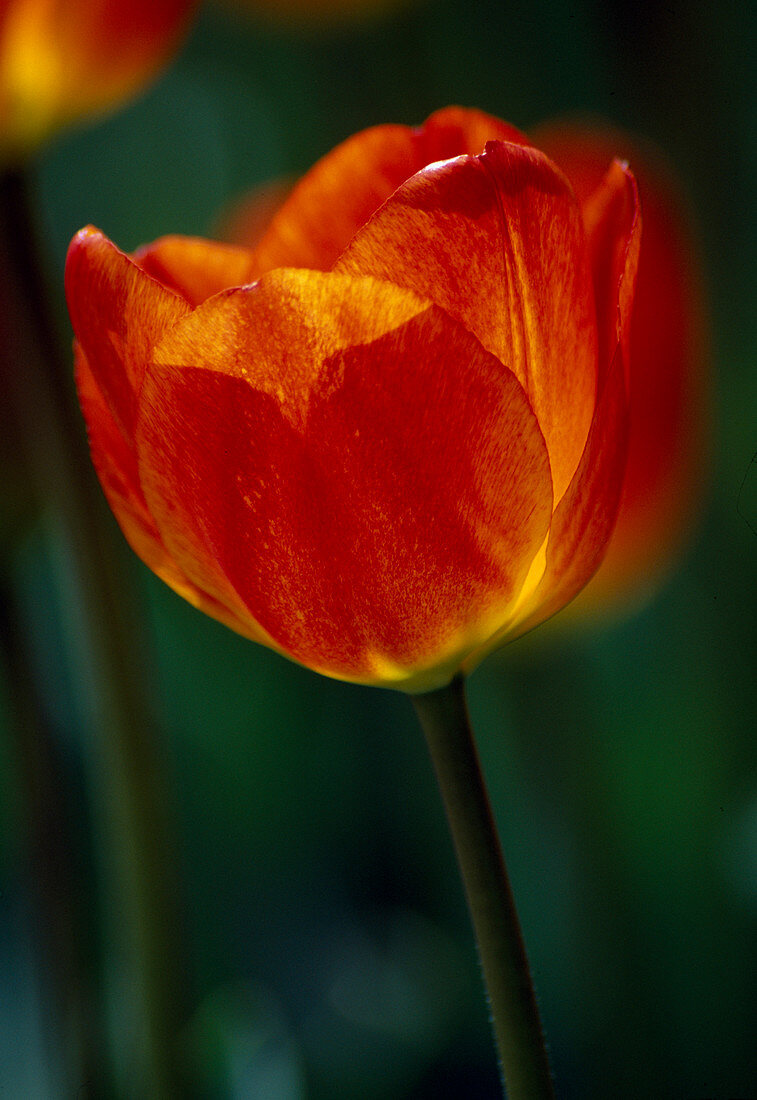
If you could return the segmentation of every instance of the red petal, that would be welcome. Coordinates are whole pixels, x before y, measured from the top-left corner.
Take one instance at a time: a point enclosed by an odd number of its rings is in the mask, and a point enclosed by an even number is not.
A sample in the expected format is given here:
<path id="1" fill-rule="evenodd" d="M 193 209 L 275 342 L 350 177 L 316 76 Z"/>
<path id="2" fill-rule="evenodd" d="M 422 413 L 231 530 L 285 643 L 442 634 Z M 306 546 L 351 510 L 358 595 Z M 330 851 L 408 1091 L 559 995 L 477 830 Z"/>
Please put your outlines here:
<path id="1" fill-rule="evenodd" d="M 611 357 L 608 369 L 602 363 L 595 414 L 582 458 L 577 470 L 555 512 L 545 548 L 544 567 L 541 579 L 533 571 L 510 621 L 465 663 L 468 671 L 493 649 L 534 627 L 565 607 L 588 583 L 598 567 L 607 548 L 616 518 L 625 475 L 628 437 L 628 406 L 624 362 L 638 260 L 641 225 L 634 178 L 617 163 L 602 183 L 589 229 L 595 278 L 601 273 L 600 287 L 608 300 L 600 309 L 606 329 L 599 339 Z M 610 292 L 607 287 L 614 288 L 614 308 L 610 308 Z"/>
<path id="2" fill-rule="evenodd" d="M 628 402 L 625 374 L 625 357 L 638 261 L 641 225 L 635 182 L 630 173 L 616 162 L 602 183 L 596 203 L 596 215 L 589 227 L 595 274 L 602 272 L 603 286 L 614 288 L 614 308 L 609 307 L 610 293 L 605 289 L 607 303 L 598 309 L 605 321 L 606 333 L 600 332 L 600 343 L 611 356 L 610 364 L 600 376 L 597 408 L 581 463 L 554 515 L 546 551 L 546 567 L 540 584 L 519 612 L 517 634 L 531 628 L 561 609 L 580 592 L 596 571 L 607 548 L 616 519 L 626 468 L 628 432 Z"/>
<path id="3" fill-rule="evenodd" d="M 512 125 L 479 110 L 452 106 L 435 111 L 416 133 L 419 146 L 418 160 L 419 169 L 437 161 L 450 159 L 462 155 L 476 155 L 482 153 L 489 141 L 507 142 L 522 145 L 531 145 L 529 139 Z"/>
<path id="4" fill-rule="evenodd" d="M 480 153 L 489 139 L 527 142 L 514 128 L 482 112 L 454 107 L 435 112 L 419 130 L 397 125 L 384 125 L 363 131 L 346 140 L 323 158 L 303 177 L 272 221 L 255 252 L 255 269 L 257 274 L 282 266 L 328 270 L 358 230 L 401 183 L 430 163 L 466 153 Z"/>
<path id="5" fill-rule="evenodd" d="M 405 127 L 386 125 L 361 132 L 339 145 L 313 167 L 301 180 L 272 221 L 255 252 L 255 269 L 258 275 L 277 267 L 290 266 L 327 270 L 356 231 L 399 184 L 417 169 L 412 131 Z"/>
<path id="6" fill-rule="evenodd" d="M 678 548 L 701 493 L 706 442 L 705 411 L 705 367 L 709 346 L 699 262 L 686 221 L 686 204 L 674 179 L 659 153 L 621 132 L 592 126 L 566 125 L 544 132 L 545 146 L 566 171 L 581 199 L 587 199 L 599 185 L 607 162 L 616 154 L 628 159 L 638 181 L 644 224 L 630 334 L 630 375 L 631 419 L 627 471 L 617 524 L 604 562 L 576 606 L 588 608 L 647 593 Z"/>
<path id="7" fill-rule="evenodd" d="M 516 637 L 544 621 L 567 605 L 589 581 L 602 559 L 615 523 L 626 467 L 628 432 L 628 409 L 621 353 L 619 349 L 605 382 L 582 460 L 567 492 L 555 511 L 548 541 L 545 572 L 540 584 L 521 612 L 509 637 Z"/>
<path id="8" fill-rule="evenodd" d="M 164 331 L 189 312 L 189 306 L 173 292 L 168 291 L 147 275 L 101 233 L 90 227 L 79 232 L 70 245 L 66 266 L 66 292 L 72 325 L 96 381 L 119 427 L 127 438 L 131 438 L 136 417 L 136 403 L 144 372 L 155 344 Z"/>
<path id="9" fill-rule="evenodd" d="M 165 541 L 186 572 L 197 579 L 223 572 L 259 623 L 285 651 L 308 666 L 337 677 L 416 688 L 442 682 L 454 672 L 463 654 L 494 631 L 517 594 L 550 520 L 552 497 L 546 447 L 518 381 L 469 334 L 434 306 L 384 283 L 304 271 L 275 271 L 253 287 L 212 299 L 168 335 L 145 382 L 138 440 L 142 485 Z"/>
<path id="10" fill-rule="evenodd" d="M 582 208 L 591 258 L 595 292 L 599 341 L 599 378 L 601 387 L 606 372 L 614 358 L 618 342 L 622 344 L 627 387 L 629 383 L 629 337 L 641 235 L 641 216 L 636 181 L 626 166 L 615 160 L 599 185 L 585 201 Z"/>
<path id="11" fill-rule="evenodd" d="M 433 166 L 407 180 L 355 237 L 334 269 L 384 278 L 434 300 L 469 329 L 516 374 L 528 395 L 549 448 L 556 498 L 560 499 L 577 467 L 587 436 L 594 407 L 596 372 L 596 337 L 593 296 L 579 210 L 567 182 L 542 153 L 522 146 L 492 143 L 481 157 L 463 157 Z"/>
<path id="12" fill-rule="evenodd" d="M 92 460 L 109 504 L 129 544 L 146 565 L 174 590 L 195 606 L 240 632 L 247 633 L 247 628 L 227 609 L 190 583 L 167 551 L 146 505 L 138 479 L 136 460 L 133 447 L 125 440 L 95 382 L 85 356 L 77 348 L 76 377 L 78 395 L 87 426 Z"/>
<path id="13" fill-rule="evenodd" d="M 166 236 L 138 250 L 133 257 L 134 261 L 148 274 L 165 286 L 181 295 L 190 306 L 195 307 L 212 295 L 228 288 L 249 283 L 252 277 L 252 255 L 248 249 L 192 237 Z"/>

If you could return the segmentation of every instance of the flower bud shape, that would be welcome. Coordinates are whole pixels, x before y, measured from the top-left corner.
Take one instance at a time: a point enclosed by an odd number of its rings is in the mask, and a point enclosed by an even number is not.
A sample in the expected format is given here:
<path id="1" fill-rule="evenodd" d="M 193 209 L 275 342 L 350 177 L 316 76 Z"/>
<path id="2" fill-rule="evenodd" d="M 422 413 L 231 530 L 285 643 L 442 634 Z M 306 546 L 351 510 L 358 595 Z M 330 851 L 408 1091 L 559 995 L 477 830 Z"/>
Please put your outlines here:
<path id="1" fill-rule="evenodd" d="M 606 555 L 595 577 L 571 606 L 570 622 L 580 615 L 590 618 L 613 615 L 636 607 L 652 595 L 673 564 L 689 531 L 701 498 L 708 447 L 707 406 L 709 336 L 699 264 L 682 190 L 660 151 L 618 130 L 597 124 L 571 122 L 542 128 L 535 139 L 565 171 L 584 210 L 590 211 L 592 196 L 604 174 L 608 158 L 618 154 L 629 161 L 637 181 L 644 220 L 643 244 L 640 254 L 629 341 L 630 417 L 628 461 L 617 522 Z"/>
<path id="2" fill-rule="evenodd" d="M 195 0 L 0 0 L 0 150 L 5 161 L 29 154 L 58 129 L 85 118 L 98 115 L 132 96 L 158 72 L 173 52 L 188 23 Z"/>
<path id="3" fill-rule="evenodd" d="M 250 638 L 330 677 L 418 692 L 430 690 L 471 669 L 490 650 L 544 620 L 569 602 L 595 573 L 612 532 L 625 472 L 627 445 L 627 348 L 641 229 L 635 182 L 627 166 L 612 160 L 583 210 L 561 170 L 512 126 L 476 111 L 448 107 L 417 129 L 386 124 L 357 134 L 329 153 L 295 186 L 253 248 L 168 236 L 127 257 L 96 229 L 82 229 L 70 246 L 66 274 L 69 308 L 76 337 L 76 378 L 94 462 L 106 495 L 131 546 L 154 571 L 190 602 Z"/>

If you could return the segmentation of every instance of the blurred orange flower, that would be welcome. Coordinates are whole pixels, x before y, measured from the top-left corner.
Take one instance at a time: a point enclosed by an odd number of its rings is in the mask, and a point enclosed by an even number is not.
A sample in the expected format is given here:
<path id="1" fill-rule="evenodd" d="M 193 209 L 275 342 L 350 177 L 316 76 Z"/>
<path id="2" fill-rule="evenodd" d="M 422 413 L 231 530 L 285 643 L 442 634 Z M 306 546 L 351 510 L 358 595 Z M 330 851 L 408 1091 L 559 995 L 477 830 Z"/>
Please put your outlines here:
<path id="1" fill-rule="evenodd" d="M 26 155 L 58 129 L 80 119 L 99 114 L 135 93 L 157 72 L 171 54 L 185 28 L 196 0 L 0 0 L 0 155 L 6 160 Z"/>
<path id="2" fill-rule="evenodd" d="M 257 641 L 331 677 L 418 691 L 439 687 L 493 648 L 559 610 L 585 585 L 599 564 L 612 529 L 625 471 L 627 435 L 626 357 L 640 230 L 635 183 L 625 166 L 612 161 L 582 210 L 561 170 L 513 128 L 480 112 L 451 108 L 433 115 L 420 130 L 387 125 L 359 133 L 326 156 L 295 186 L 254 249 L 179 237 L 164 238 L 128 257 L 96 230 L 85 229 L 71 242 L 66 273 L 69 307 L 77 341 L 77 381 L 94 461 L 108 499 L 132 547 L 153 570 L 193 604 Z"/>
<path id="3" fill-rule="evenodd" d="M 674 560 L 690 527 L 702 494 L 708 448 L 707 407 L 707 380 L 708 326 L 698 260 L 680 188 L 661 152 L 622 132 L 596 123 L 564 123 L 543 127 L 535 139 L 568 175 L 583 208 L 590 207 L 591 198 L 604 173 L 609 156 L 621 156 L 629 162 L 638 183 L 644 226 L 630 334 L 630 428 L 628 461 L 618 520 L 607 552 L 599 571 L 572 606 L 570 612 L 600 614 L 636 605 L 652 593 Z"/>

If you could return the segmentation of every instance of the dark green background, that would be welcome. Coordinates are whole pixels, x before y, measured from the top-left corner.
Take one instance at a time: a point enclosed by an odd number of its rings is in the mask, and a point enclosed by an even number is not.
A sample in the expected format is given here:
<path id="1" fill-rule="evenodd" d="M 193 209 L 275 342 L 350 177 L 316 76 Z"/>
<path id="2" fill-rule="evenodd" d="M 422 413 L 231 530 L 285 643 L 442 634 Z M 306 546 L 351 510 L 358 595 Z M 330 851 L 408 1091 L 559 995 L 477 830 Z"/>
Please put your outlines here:
<path id="1" fill-rule="evenodd" d="M 697 214 L 714 327 L 713 456 L 701 522 L 669 583 L 648 608 L 624 622 L 575 634 L 544 630 L 489 658 L 469 683 L 470 704 L 524 926 L 561 1097 L 757 1097 L 757 760 L 757 599 L 757 400 L 756 35 L 748 5 L 535 0 L 527 5 L 465 0 L 428 0 L 380 21 L 321 34 L 241 21 L 209 5 L 172 69 L 139 101 L 101 124 L 61 138 L 40 157 L 36 179 L 52 274 L 60 288 L 66 246 L 78 227 L 93 221 L 126 250 L 167 232 L 209 234 L 230 200 L 271 177 L 299 173 L 350 132 L 381 121 L 417 122 L 449 102 L 481 107 L 526 128 L 564 113 L 593 112 L 658 141 L 676 165 Z M 284 661 L 206 620 L 162 585 L 123 547 L 122 586 L 142 621 L 144 666 L 173 793 L 195 1012 L 183 1038 L 188 1061 L 210 1097 L 261 1097 L 265 1100 L 484 1100 L 497 1095 L 497 1077 L 472 940 L 437 791 L 409 702 L 400 695 L 330 682 Z M 82 785 L 81 848 L 96 910 L 106 911 L 97 870 L 109 858 L 86 807 L 91 742 L 65 546 L 44 514 L 23 533 L 10 558 L 51 726 Z M 27 921 L 21 799 L 10 737 L 0 742 L 0 1096 L 58 1096 L 54 1066 L 50 1070 Z M 114 1030 L 120 1029 L 118 984 L 127 982 L 101 916 Z M 0 669 L 0 720 L 11 729 L 7 674 Z"/>

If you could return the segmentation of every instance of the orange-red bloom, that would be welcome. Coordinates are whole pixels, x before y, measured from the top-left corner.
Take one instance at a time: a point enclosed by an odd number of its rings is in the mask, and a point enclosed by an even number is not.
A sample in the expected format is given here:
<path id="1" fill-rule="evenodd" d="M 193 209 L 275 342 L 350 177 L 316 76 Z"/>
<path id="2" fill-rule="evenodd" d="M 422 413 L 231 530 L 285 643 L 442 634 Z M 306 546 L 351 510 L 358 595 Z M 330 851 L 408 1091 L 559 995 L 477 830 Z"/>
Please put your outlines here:
<path id="1" fill-rule="evenodd" d="M 356 135 L 319 162 L 294 189 L 254 250 L 171 236 L 127 257 L 95 229 L 84 229 L 71 244 L 66 288 L 77 341 L 77 380 L 98 475 L 128 540 L 150 567 L 187 599 L 242 633 L 332 677 L 419 691 L 439 686 L 495 646 L 544 619 L 572 599 L 594 573 L 610 536 L 624 477 L 627 435 L 627 342 L 640 235 L 635 183 L 624 165 L 613 161 L 582 211 L 562 171 L 512 127 L 478 112 L 452 108 L 433 115 L 421 130 L 384 125 Z"/>
<path id="2" fill-rule="evenodd" d="M 156 73 L 170 55 L 186 25 L 195 0 L 0 0 L 0 154 L 6 159 L 23 155 L 34 149 L 54 131 L 79 119 L 100 113 L 132 95 Z"/>

